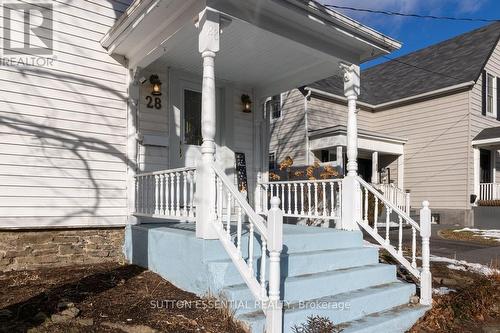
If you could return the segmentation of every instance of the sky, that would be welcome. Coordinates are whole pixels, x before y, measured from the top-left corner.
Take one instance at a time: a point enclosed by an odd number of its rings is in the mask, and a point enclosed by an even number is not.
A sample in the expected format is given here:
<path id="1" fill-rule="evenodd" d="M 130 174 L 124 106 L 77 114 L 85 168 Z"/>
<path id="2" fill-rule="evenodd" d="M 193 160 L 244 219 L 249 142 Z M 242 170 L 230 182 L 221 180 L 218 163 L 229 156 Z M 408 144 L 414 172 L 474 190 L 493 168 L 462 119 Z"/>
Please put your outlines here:
<path id="1" fill-rule="evenodd" d="M 413 18 L 393 16 L 336 9 L 344 14 L 357 20 L 403 43 L 402 49 L 389 55 L 391 57 L 397 57 L 439 42 L 488 24 L 484 22 L 472 22 L 426 19 Z M 381 10 L 426 15 L 489 19 L 500 19 L 500 0 L 319 0 L 320 3 L 359 8 Z M 384 58 L 379 59 L 363 64 L 363 69 L 388 60 Z"/>

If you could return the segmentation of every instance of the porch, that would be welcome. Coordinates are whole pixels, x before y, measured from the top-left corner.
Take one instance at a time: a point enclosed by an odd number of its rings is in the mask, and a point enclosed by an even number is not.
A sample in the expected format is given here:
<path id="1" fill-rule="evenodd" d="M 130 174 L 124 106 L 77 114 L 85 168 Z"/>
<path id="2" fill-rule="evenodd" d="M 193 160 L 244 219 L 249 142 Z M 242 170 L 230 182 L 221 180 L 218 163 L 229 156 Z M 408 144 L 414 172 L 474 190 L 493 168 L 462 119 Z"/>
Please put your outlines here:
<path id="1" fill-rule="evenodd" d="M 313 2 L 294 1 L 225 1 L 178 1 L 138 1 L 101 42 L 116 57 L 122 56 L 131 72 L 129 114 L 129 154 L 137 159 L 137 165 L 128 165 L 130 224 L 125 246 L 129 260 L 161 272 L 163 276 L 189 291 L 202 294 L 222 290 L 233 301 L 252 301 L 257 305 L 239 317 L 258 331 L 279 332 L 289 330 L 286 313 L 298 313 L 302 319 L 305 313 L 293 305 L 304 300 L 314 302 L 324 297 L 333 300 L 355 290 L 365 289 L 363 297 L 377 293 L 376 287 L 396 281 L 394 265 L 379 265 L 371 255 L 368 262 L 357 263 L 356 258 L 364 252 L 360 228 L 364 229 L 396 258 L 421 284 L 421 306 L 397 314 L 417 319 L 431 302 L 429 262 L 430 210 L 426 201 L 422 207 L 420 224 L 358 176 L 356 101 L 359 94 L 359 63 L 398 48 L 398 43 L 338 13 L 330 11 Z M 343 75 L 348 101 L 348 125 L 346 131 L 347 175 L 340 181 L 327 180 L 289 184 L 277 187 L 268 182 L 267 157 L 269 115 L 263 107 L 267 97 L 333 75 Z M 317 229 L 283 225 L 283 215 L 335 221 L 333 229 Z M 347 266 L 357 265 L 359 280 L 352 286 L 338 265 L 340 261 L 338 251 L 352 247 L 356 253 L 349 256 Z M 385 234 L 379 234 L 377 223 L 382 206 L 387 216 L 397 214 L 399 240 L 390 240 L 388 220 Z M 355 315 L 344 319 L 333 313 L 328 314 L 337 322 L 350 321 L 367 313 L 380 314 L 395 308 L 394 302 L 365 312 L 361 301 Z M 302 263 L 293 276 L 287 268 L 285 253 L 296 253 L 303 263 L 310 261 L 309 271 Z M 412 249 L 404 251 L 402 239 L 404 225 L 412 230 Z M 405 284 L 404 304 L 415 290 Z M 423 253 L 421 268 L 417 266 L 417 243 Z M 230 277 L 228 282 L 219 276 Z"/>
<path id="2" fill-rule="evenodd" d="M 500 206 L 500 203 L 496 201 L 500 199 L 500 185 L 497 181 L 497 175 L 499 171 L 497 165 L 500 159 L 499 150 L 500 152 L 500 127 L 495 127 L 493 128 L 488 128 L 480 132 L 472 141 L 474 156 L 474 193 L 476 196 L 476 201 L 475 203 L 481 206 Z"/>

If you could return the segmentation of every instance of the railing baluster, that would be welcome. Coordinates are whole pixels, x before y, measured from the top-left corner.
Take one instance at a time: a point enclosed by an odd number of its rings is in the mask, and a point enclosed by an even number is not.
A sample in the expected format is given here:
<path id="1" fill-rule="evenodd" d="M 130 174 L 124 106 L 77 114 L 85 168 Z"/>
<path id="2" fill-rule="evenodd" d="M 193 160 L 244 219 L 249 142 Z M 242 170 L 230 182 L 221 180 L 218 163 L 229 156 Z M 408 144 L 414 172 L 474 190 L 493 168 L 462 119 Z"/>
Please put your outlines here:
<path id="1" fill-rule="evenodd" d="M 248 259 L 247 263 L 250 271 L 252 274 L 253 276 L 253 271 L 254 271 L 253 267 L 254 243 L 254 225 L 253 223 L 249 223 L 249 240 Z"/>
<path id="2" fill-rule="evenodd" d="M 374 227 L 373 227 L 376 233 L 378 229 L 377 222 L 378 224 L 378 199 L 375 195 L 374 197 Z"/>
<path id="3" fill-rule="evenodd" d="M 154 214 L 159 214 L 159 177 L 160 176 L 156 175 L 154 177 L 154 183 L 155 197 L 154 210 Z"/>
<path id="4" fill-rule="evenodd" d="M 398 254 L 401 255 L 402 255 L 402 239 L 403 235 L 402 224 L 402 218 L 403 217 L 399 216 L 399 231 L 398 238 L 399 236 L 398 250 Z"/>
<path id="5" fill-rule="evenodd" d="M 281 198 L 282 210 L 285 211 L 285 184 L 282 184 L 281 187 Z"/>
<path id="6" fill-rule="evenodd" d="M 311 216 L 312 215 L 311 208 L 312 210 L 312 205 L 311 188 L 311 183 L 307 183 L 308 195 L 307 202 L 308 200 L 308 210 L 307 215 Z"/>
<path id="7" fill-rule="evenodd" d="M 222 212 L 223 210 L 223 185 L 221 180 L 217 177 L 216 183 L 217 183 L 216 201 L 217 209 L 216 211 L 217 215 L 217 220 L 220 225 L 221 228 L 223 228 Z"/>
<path id="8" fill-rule="evenodd" d="M 262 297 L 266 297 L 266 266 L 267 248 L 267 244 L 265 238 L 262 238 L 261 262 L 260 269 L 260 277 L 261 293 Z"/>
<path id="9" fill-rule="evenodd" d="M 301 196 L 300 194 L 301 200 L 301 215 L 305 215 L 304 206 L 304 184 L 302 183 L 300 183 L 300 190 Z"/>
<path id="10" fill-rule="evenodd" d="M 295 183 L 293 184 L 294 190 L 294 214 L 297 215 L 299 214 L 299 212 L 297 204 L 298 200 L 297 195 L 298 197 L 297 188 L 297 183 Z"/>
<path id="11" fill-rule="evenodd" d="M 175 174 L 176 182 L 176 216 L 180 216 L 180 173 L 176 172 Z"/>
<path id="12" fill-rule="evenodd" d="M 412 260 L 411 265 L 414 269 L 415 268 L 417 267 L 416 262 L 416 231 L 415 227 L 412 227 Z"/>
<path id="13" fill-rule="evenodd" d="M 392 208 L 386 207 L 386 235 L 385 240 L 386 244 L 390 244 L 389 234 L 390 224 L 390 216 L 392 212 Z"/>
<path id="14" fill-rule="evenodd" d="M 364 188 L 364 221 L 367 225 L 368 223 L 368 189 L 366 188 Z"/>
<path id="15" fill-rule="evenodd" d="M 237 240 L 237 249 L 240 256 L 241 256 L 242 252 L 241 251 L 241 243 L 242 225 L 242 211 L 240 206 L 238 204 L 237 211 L 237 234 L 236 238 L 237 236 L 236 242 Z"/>
<path id="16" fill-rule="evenodd" d="M 289 183 L 287 184 L 288 194 L 288 214 L 292 215 L 291 204 L 291 200 L 292 202 L 291 197 L 291 184 Z"/>
<path id="17" fill-rule="evenodd" d="M 227 209 L 226 224 L 226 228 L 227 238 L 230 239 L 230 232 L 231 214 L 231 202 L 232 196 L 230 192 L 227 192 Z"/>
<path id="18" fill-rule="evenodd" d="M 170 202 L 171 204 L 170 215 L 174 216 L 175 214 L 175 173 L 170 173 L 170 181 L 171 179 L 170 186 Z"/>
<path id="19" fill-rule="evenodd" d="M 323 181 L 322 184 L 322 193 L 323 211 L 323 216 L 326 216 L 327 214 L 327 205 L 326 188 L 326 182 Z"/>
<path id="20" fill-rule="evenodd" d="M 160 188 L 160 214 L 163 215 L 165 214 L 164 205 L 164 176 L 162 173 L 160 176 L 159 174 Z"/>
<path id="21" fill-rule="evenodd" d="M 189 184 L 190 188 L 189 197 L 190 206 L 189 211 L 189 216 L 192 217 L 194 216 L 194 183 L 195 185 L 194 176 L 194 171 L 189 171 Z"/>
<path id="22" fill-rule="evenodd" d="M 268 199 L 268 195 L 269 187 L 266 183 L 264 186 L 265 191 L 264 194 L 265 192 L 264 199 L 264 211 L 266 214 L 266 216 L 269 208 L 268 205 L 269 200 Z"/>
<path id="23" fill-rule="evenodd" d="M 183 216 L 187 216 L 188 209 L 187 198 L 187 172 L 185 171 L 182 172 L 183 182 Z"/>
<path id="24" fill-rule="evenodd" d="M 334 195 L 335 191 L 334 190 L 334 182 L 329 182 L 330 188 L 330 192 L 331 198 L 330 202 L 331 206 L 330 215 L 333 216 L 335 215 L 335 211 L 334 200 L 335 200 Z"/>
<path id="25" fill-rule="evenodd" d="M 314 199 L 315 203 L 314 206 L 314 215 L 318 215 L 318 184 L 316 183 L 314 183 Z"/>

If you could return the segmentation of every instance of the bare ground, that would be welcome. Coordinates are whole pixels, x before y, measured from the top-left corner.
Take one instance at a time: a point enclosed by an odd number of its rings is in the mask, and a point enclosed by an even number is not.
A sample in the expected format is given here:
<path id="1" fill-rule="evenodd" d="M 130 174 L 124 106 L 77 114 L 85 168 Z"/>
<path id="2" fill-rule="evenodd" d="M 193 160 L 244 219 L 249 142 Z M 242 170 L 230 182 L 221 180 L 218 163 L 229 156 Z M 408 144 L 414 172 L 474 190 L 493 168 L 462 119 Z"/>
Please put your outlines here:
<path id="1" fill-rule="evenodd" d="M 244 332 L 241 326 L 233 320 L 228 311 L 194 295 L 179 289 L 155 274 L 134 265 L 102 264 L 38 270 L 32 271 L 15 271 L 0 274 L 0 332 L 91 332 L 117 332 L 140 333 L 165 332 Z"/>

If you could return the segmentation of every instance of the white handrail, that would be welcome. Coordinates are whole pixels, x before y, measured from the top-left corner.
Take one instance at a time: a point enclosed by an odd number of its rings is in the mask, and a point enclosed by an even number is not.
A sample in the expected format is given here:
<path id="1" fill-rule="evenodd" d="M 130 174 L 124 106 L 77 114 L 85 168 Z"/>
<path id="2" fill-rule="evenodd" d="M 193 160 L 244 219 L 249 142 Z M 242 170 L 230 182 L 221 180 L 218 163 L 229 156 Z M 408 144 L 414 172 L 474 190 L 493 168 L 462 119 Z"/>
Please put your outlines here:
<path id="1" fill-rule="evenodd" d="M 136 195 L 135 216 L 171 219 L 190 221 L 194 221 L 195 217 L 195 211 L 194 202 L 196 169 L 192 167 L 181 168 L 144 173 L 140 173 L 135 176 Z"/>
<path id="2" fill-rule="evenodd" d="M 283 215 L 279 207 L 279 198 L 273 198 L 271 208 L 268 213 L 267 222 L 251 208 L 246 199 L 237 189 L 223 171 L 214 165 L 216 193 L 216 212 L 215 227 L 218 237 L 226 251 L 255 298 L 261 303 L 266 316 L 266 332 L 279 333 L 282 329 L 282 312 L 280 300 L 280 255 L 283 245 Z M 248 218 L 248 255 L 245 261 L 242 248 L 243 218 L 245 214 Z M 261 246 L 260 269 L 258 278 L 256 266 L 258 261 L 254 260 L 255 232 L 260 235 Z M 236 219 L 236 233 L 234 241 L 231 235 L 231 225 L 234 214 Z M 269 251 L 269 275 L 268 288 L 266 285 L 267 253 Z"/>
<path id="3" fill-rule="evenodd" d="M 360 185 L 361 191 L 361 212 L 355 214 L 361 218 L 356 221 L 361 228 L 362 228 L 414 276 L 421 283 L 421 304 L 430 305 L 432 301 L 432 291 L 431 274 L 429 268 L 430 253 L 429 246 L 429 239 L 431 235 L 431 215 L 428 201 L 423 201 L 423 207 L 420 212 L 420 225 L 377 190 L 367 183 L 360 176 L 356 177 Z M 405 258 L 403 251 L 403 221 L 411 227 L 411 262 Z M 398 231 L 397 245 L 392 246 L 390 236 L 390 218 L 391 214 L 396 214 Z M 378 234 L 379 202 L 384 204 L 385 211 L 385 237 Z M 416 258 L 417 244 L 416 236 L 418 230 L 421 236 L 422 268 L 418 270 Z M 373 198 L 373 216 L 372 221 L 369 221 L 369 212 L 370 193 Z M 373 227 L 369 224 L 373 222 Z"/>
<path id="4" fill-rule="evenodd" d="M 389 200 L 375 188 L 358 176 L 357 179 L 362 187 L 366 188 L 374 195 L 386 205 L 387 205 L 391 208 L 394 213 L 396 213 L 400 216 L 407 222 L 417 229 L 419 232 L 420 230 L 420 226 L 409 216 L 410 215 L 399 208 L 399 207 Z"/>
<path id="5" fill-rule="evenodd" d="M 397 187 L 393 184 L 372 184 L 373 187 L 380 189 L 385 197 L 395 205 L 408 214 L 410 213 L 410 193 L 403 190 Z"/>

